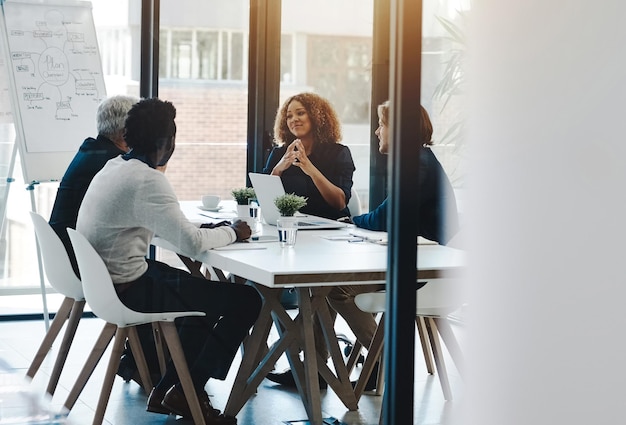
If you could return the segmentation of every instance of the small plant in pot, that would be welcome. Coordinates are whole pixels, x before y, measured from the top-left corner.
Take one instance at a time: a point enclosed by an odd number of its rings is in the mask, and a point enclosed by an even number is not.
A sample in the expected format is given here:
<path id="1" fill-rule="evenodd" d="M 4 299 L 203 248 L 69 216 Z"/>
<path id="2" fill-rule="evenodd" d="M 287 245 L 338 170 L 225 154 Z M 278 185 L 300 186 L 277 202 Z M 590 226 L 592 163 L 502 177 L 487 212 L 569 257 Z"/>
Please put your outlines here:
<path id="1" fill-rule="evenodd" d="M 238 205 L 248 205 L 250 199 L 256 198 L 256 195 L 254 189 L 250 187 L 240 188 L 234 189 L 230 192 Z"/>
<path id="2" fill-rule="evenodd" d="M 288 217 L 293 215 L 307 204 L 307 198 L 293 194 L 285 194 L 278 197 L 274 200 L 274 202 L 279 211 L 281 216 Z"/>

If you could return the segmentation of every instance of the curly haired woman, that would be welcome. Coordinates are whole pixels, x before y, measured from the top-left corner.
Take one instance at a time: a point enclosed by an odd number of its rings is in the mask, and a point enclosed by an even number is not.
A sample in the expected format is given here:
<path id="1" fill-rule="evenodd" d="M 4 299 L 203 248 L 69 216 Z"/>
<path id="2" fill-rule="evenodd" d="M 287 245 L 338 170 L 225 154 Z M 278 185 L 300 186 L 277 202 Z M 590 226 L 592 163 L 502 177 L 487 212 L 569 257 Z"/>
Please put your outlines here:
<path id="1" fill-rule="evenodd" d="M 341 143 L 341 127 L 335 111 L 327 100 L 314 93 L 301 93 L 288 98 L 277 112 L 274 127 L 274 136 L 277 146 L 271 151 L 263 173 L 281 176 L 285 192 L 307 197 L 307 205 L 300 211 L 304 213 L 334 219 L 351 215 L 347 207 L 351 194 L 352 178 L 355 167 L 349 148 Z"/>

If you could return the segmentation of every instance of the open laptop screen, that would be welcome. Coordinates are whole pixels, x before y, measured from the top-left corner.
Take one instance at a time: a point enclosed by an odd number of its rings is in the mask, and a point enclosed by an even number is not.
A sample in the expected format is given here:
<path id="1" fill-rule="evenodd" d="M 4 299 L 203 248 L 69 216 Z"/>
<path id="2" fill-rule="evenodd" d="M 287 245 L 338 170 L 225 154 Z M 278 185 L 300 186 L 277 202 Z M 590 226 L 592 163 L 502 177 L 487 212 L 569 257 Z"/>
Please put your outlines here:
<path id="1" fill-rule="evenodd" d="M 276 225 L 276 220 L 280 217 L 280 213 L 274 202 L 277 197 L 286 194 L 281 179 L 279 176 L 257 173 L 248 173 L 261 209 L 262 217 L 267 224 Z M 324 218 L 308 215 L 299 217 L 298 224 L 299 229 L 323 229 L 342 228 L 347 224 Z"/>

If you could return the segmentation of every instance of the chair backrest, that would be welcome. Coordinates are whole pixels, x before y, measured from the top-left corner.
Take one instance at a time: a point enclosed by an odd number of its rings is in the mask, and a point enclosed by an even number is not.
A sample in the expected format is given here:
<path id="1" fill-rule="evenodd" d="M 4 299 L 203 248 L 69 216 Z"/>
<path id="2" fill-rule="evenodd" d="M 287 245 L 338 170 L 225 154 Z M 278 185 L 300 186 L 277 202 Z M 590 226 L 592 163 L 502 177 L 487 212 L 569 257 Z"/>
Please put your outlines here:
<path id="1" fill-rule="evenodd" d="M 416 315 L 421 316 L 445 316 L 460 308 L 466 300 L 465 292 L 463 288 L 463 281 L 460 279 L 434 279 L 429 281 L 417 291 L 417 296 Z M 386 309 L 386 291 L 377 292 L 360 294 L 355 297 L 355 303 L 360 310 L 373 313 L 384 312 Z"/>
<path id="2" fill-rule="evenodd" d="M 457 249 L 467 249 L 466 238 L 466 232 L 465 227 L 461 227 L 455 235 L 450 239 L 446 245 L 446 246 Z"/>
<path id="3" fill-rule="evenodd" d="M 132 317 L 126 317 L 128 310 L 120 301 L 115 290 L 109 273 L 103 261 L 99 255 L 83 235 L 76 231 L 68 228 L 68 233 L 74 249 L 81 276 L 85 298 L 95 315 L 108 322 L 123 326 L 133 321 Z"/>
<path id="4" fill-rule="evenodd" d="M 348 207 L 350 211 L 351 217 L 357 216 L 362 214 L 362 208 L 359 196 L 357 192 L 353 186 L 351 192 L 351 197 L 348 203 Z"/>
<path id="5" fill-rule="evenodd" d="M 386 291 L 382 291 L 359 294 L 355 296 L 355 303 L 360 310 L 371 313 L 378 313 L 386 311 Z"/>
<path id="6" fill-rule="evenodd" d="M 430 280 L 422 287 L 417 292 L 417 302 L 416 315 L 421 316 L 444 316 L 449 314 L 460 308 L 467 300 L 466 291 L 466 282 L 462 279 L 443 278 Z"/>
<path id="7" fill-rule="evenodd" d="M 95 315 L 102 319 L 119 327 L 123 327 L 158 321 L 173 321 L 176 317 L 191 316 L 204 316 L 203 312 L 167 312 L 145 313 L 135 311 L 127 307 L 120 301 L 109 273 L 103 260 L 87 239 L 76 230 L 68 228 L 68 233 L 74 249 L 81 276 L 85 298 Z"/>
<path id="8" fill-rule="evenodd" d="M 41 253 L 43 264 L 47 279 L 51 286 L 59 293 L 67 297 L 78 300 L 83 300 L 84 296 L 81 281 L 75 274 L 65 247 L 61 240 L 46 220 L 40 215 L 34 212 L 30 212 L 30 214 Z"/>

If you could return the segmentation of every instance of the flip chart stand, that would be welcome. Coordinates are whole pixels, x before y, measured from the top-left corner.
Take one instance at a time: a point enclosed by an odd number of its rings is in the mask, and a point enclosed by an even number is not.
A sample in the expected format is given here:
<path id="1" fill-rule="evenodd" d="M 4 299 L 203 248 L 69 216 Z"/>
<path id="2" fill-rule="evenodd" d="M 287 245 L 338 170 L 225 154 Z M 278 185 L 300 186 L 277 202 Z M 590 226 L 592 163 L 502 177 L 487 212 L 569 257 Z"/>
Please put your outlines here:
<path id="1" fill-rule="evenodd" d="M 4 235 L 4 227 L 6 220 L 6 214 L 9 192 L 11 185 L 15 180 L 13 177 L 13 173 L 17 156 L 18 145 L 14 144 L 6 178 L 6 184 L 3 196 L 2 210 L 1 212 L 0 235 Z M 43 314 L 45 330 L 48 331 L 50 322 L 45 283 L 45 279 L 43 267 L 43 262 L 39 245 L 36 240 L 35 242 L 37 253 L 38 267 L 40 282 L 40 287 L 42 298 Z M 40 182 L 32 181 L 26 188 L 30 193 L 31 207 L 33 212 L 36 212 L 36 202 L 34 193 L 35 187 Z"/>
<path id="2" fill-rule="evenodd" d="M 36 247 L 38 262 L 38 268 L 40 279 L 40 288 L 42 297 L 44 324 L 47 332 L 49 328 L 49 312 L 47 303 L 47 299 L 43 266 L 43 262 L 40 247 L 37 241 Z M 26 188 L 30 193 L 32 211 L 36 213 L 36 205 L 34 192 L 35 186 L 39 184 L 39 182 L 33 181 Z"/>
<path id="3" fill-rule="evenodd" d="M 95 133 L 95 117 L 98 104 L 107 96 L 91 6 L 89 1 L 71 0 L 0 0 L 0 93 L 4 93 L 3 83 L 9 86 L 6 91 L 11 103 L 10 113 L 16 136 L 2 208 L 0 212 L 4 229 L 9 182 L 13 181 L 13 169 L 18 148 L 22 172 L 30 194 L 32 211 L 36 212 L 34 189 L 41 182 L 59 181 L 86 135 Z M 40 249 L 37 244 L 37 251 L 45 324 L 47 330 L 49 321 L 45 289 L 45 279 Z M 7 117 L 4 105 L 0 104 L 0 117 Z"/>

